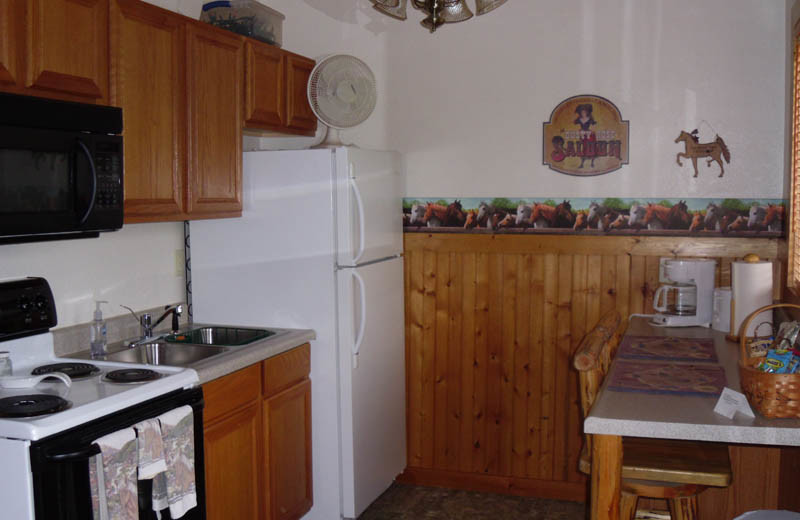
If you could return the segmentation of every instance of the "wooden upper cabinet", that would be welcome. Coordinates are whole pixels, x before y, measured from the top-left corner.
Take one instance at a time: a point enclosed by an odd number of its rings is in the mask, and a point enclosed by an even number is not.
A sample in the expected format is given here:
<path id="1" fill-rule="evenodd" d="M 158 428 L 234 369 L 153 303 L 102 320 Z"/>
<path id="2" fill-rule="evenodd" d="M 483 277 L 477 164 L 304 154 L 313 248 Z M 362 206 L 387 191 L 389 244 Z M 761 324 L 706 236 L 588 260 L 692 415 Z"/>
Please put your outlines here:
<path id="1" fill-rule="evenodd" d="M 308 135 L 313 135 L 317 127 L 317 119 L 312 111 L 307 98 L 307 84 L 315 64 L 315 61 L 295 54 L 287 53 L 286 58 L 287 75 L 286 80 L 287 106 L 287 127 Z"/>
<path id="2" fill-rule="evenodd" d="M 124 119 L 125 209 L 125 222 L 141 222 L 151 220 L 181 219 L 184 213 L 186 162 L 186 94 L 185 51 L 185 23 L 183 18 L 168 11 L 134 0 L 111 0 L 111 58 L 112 62 L 111 99 L 112 104 L 123 108 Z"/>
<path id="3" fill-rule="evenodd" d="M 29 94 L 77 101 L 105 103 L 108 99 L 109 69 L 108 51 L 109 47 L 109 0 L 30 0 L 26 3 L 27 11 L 26 15 L 25 62 L 26 75 L 24 87 Z"/>
<path id="4" fill-rule="evenodd" d="M 187 54 L 188 72 L 189 123 L 189 184 L 187 207 L 189 215 L 196 218 L 209 217 L 240 216 L 242 207 L 242 142 L 244 38 L 198 22 L 187 24 L 188 50 Z"/>
<path id="5" fill-rule="evenodd" d="M 285 74 L 285 62 L 284 53 L 279 49 L 273 46 L 252 40 L 248 40 L 245 45 L 245 125 L 249 128 L 260 128 L 268 130 L 275 130 L 286 125 L 286 102 L 284 82 Z"/>
<path id="6" fill-rule="evenodd" d="M 2 0 L 0 4 L 0 87 L 13 87 L 18 84 L 20 75 L 20 67 L 22 62 L 20 54 L 23 48 L 20 41 L 21 28 L 24 16 L 24 5 L 22 0 Z"/>

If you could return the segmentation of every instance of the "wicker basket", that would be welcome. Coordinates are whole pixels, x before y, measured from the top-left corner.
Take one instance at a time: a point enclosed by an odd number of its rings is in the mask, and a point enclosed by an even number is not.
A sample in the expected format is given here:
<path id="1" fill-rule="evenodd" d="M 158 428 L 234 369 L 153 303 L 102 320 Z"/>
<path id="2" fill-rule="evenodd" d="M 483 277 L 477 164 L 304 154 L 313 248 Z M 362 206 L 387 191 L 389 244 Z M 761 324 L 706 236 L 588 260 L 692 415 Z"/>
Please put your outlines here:
<path id="1" fill-rule="evenodd" d="M 764 358 L 750 358 L 747 347 L 748 339 L 745 335 L 747 329 L 756 316 L 765 311 L 777 308 L 789 308 L 800 309 L 800 305 L 790 304 L 772 304 L 758 309 L 752 313 L 744 320 L 740 329 L 740 359 L 739 368 L 742 392 L 746 395 L 751 406 L 766 418 L 800 418 L 800 374 L 776 374 L 764 372 L 755 368 Z"/>

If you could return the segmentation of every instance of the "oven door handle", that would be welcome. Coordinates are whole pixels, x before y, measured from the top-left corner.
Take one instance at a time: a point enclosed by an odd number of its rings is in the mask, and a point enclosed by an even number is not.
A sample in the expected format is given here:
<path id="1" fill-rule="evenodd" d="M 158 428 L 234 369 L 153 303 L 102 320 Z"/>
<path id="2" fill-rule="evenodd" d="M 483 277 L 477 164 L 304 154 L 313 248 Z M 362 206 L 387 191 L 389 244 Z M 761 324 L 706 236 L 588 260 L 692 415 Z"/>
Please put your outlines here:
<path id="1" fill-rule="evenodd" d="M 100 454 L 101 450 L 98 444 L 94 443 L 87 447 L 73 452 L 48 454 L 45 455 L 45 459 L 51 462 L 79 462 L 90 458 L 96 455 Z"/>
<path id="2" fill-rule="evenodd" d="M 77 139 L 78 146 L 88 159 L 91 172 L 92 185 L 91 192 L 91 198 L 87 209 L 79 221 L 79 225 L 84 225 L 95 206 L 97 190 L 97 176 L 96 167 L 91 153 L 86 145 L 79 139 Z"/>

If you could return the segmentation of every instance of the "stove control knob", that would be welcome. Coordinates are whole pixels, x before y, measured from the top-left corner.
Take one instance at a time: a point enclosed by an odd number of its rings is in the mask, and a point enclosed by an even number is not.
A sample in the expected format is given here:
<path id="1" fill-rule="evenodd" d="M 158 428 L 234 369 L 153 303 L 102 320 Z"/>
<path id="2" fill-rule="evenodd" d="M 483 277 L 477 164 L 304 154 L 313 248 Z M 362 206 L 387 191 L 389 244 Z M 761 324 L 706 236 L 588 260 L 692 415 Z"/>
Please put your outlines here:
<path id="1" fill-rule="evenodd" d="M 31 303 L 27 296 L 21 296 L 19 299 L 18 303 L 19 307 L 22 311 L 28 311 L 31 307 Z"/>
<path id="2" fill-rule="evenodd" d="M 46 300 L 43 295 L 38 295 L 35 299 L 35 304 L 36 308 L 40 311 L 42 311 L 46 310 L 47 301 Z"/>

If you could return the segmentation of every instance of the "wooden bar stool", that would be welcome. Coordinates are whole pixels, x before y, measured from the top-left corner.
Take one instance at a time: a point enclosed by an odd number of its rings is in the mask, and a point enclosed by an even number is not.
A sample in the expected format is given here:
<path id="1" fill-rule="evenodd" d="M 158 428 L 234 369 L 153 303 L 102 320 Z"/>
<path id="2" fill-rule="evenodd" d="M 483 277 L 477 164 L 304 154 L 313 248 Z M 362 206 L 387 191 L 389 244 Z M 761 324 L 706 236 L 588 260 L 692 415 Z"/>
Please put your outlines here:
<path id="1" fill-rule="evenodd" d="M 667 499 L 672 520 L 694 520 L 698 518 L 697 507 L 697 495 L 708 487 L 727 487 L 733 481 L 727 445 L 707 442 L 680 441 L 623 437 L 623 451 L 620 514 L 620 520 L 634 520 L 639 497 Z M 611 311 L 603 316 L 595 328 L 584 337 L 573 358 L 573 364 L 579 373 L 581 401 L 584 418 L 588 415 L 611 364 L 627 324 L 622 322 L 618 311 Z M 591 475 L 591 435 L 586 435 L 579 461 L 579 470 L 587 475 Z"/>

